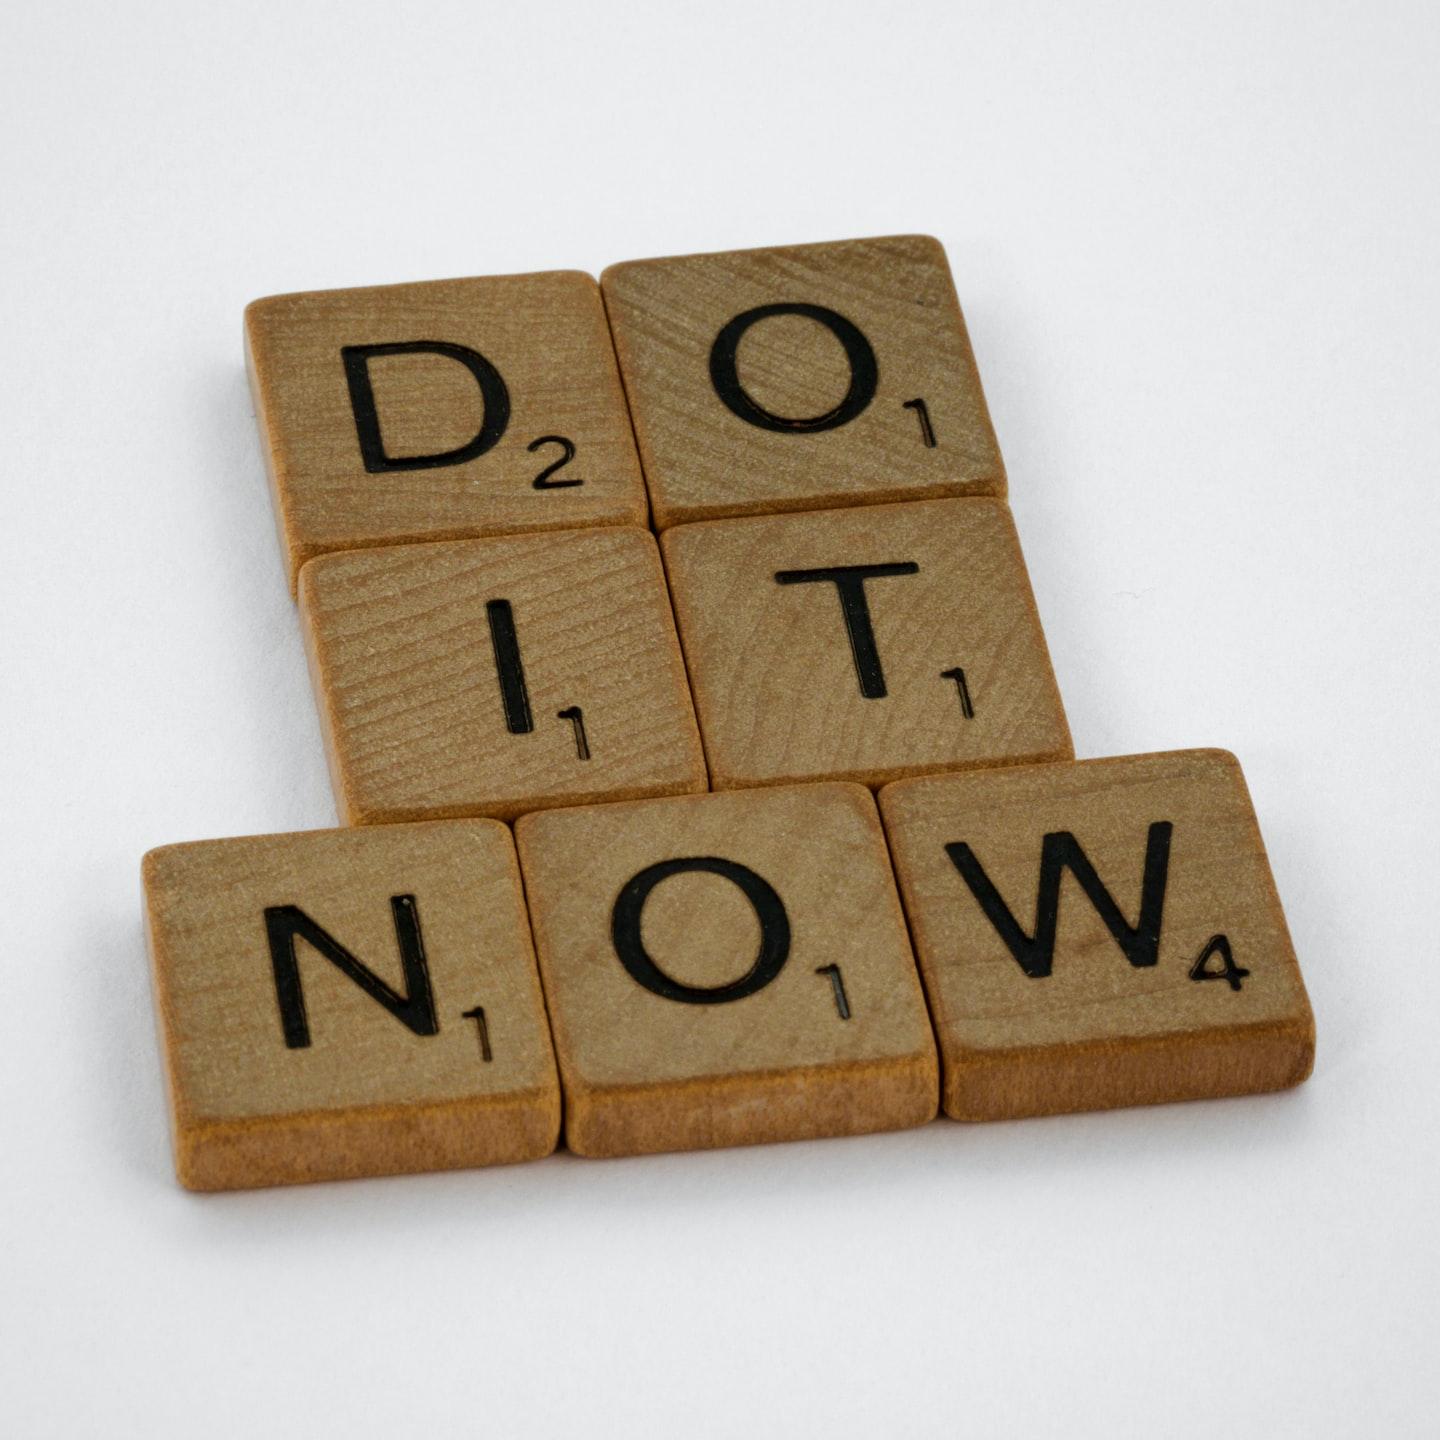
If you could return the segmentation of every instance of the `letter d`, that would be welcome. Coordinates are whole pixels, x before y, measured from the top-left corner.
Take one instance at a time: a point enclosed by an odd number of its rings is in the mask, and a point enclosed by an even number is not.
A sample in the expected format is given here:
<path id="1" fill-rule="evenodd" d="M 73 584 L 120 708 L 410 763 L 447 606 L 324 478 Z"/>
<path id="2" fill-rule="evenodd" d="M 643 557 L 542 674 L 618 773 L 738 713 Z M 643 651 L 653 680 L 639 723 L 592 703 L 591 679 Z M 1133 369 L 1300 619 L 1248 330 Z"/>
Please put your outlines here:
<path id="1" fill-rule="evenodd" d="M 498 370 L 485 357 L 468 347 L 441 341 L 415 341 L 343 347 L 341 352 L 364 466 L 368 474 L 435 468 L 461 464 L 485 454 L 500 440 L 508 423 L 510 411 L 509 393 Z M 474 438 L 459 448 L 427 455 L 392 457 L 385 452 L 368 364 L 373 357 L 417 353 L 433 354 L 454 360 L 468 369 L 478 383 L 483 399 L 483 422 Z"/>

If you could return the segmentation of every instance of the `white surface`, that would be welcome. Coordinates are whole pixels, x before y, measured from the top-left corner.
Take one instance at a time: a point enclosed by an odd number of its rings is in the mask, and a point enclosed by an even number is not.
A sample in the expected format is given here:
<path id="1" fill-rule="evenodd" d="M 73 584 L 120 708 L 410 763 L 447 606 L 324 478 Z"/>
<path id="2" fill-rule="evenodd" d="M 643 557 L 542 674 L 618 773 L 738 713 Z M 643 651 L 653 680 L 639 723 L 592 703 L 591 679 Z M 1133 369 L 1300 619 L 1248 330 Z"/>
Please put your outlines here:
<path id="1" fill-rule="evenodd" d="M 75 6 L 12 0 L 0 19 L 2 521 L 5 911 L 0 1299 L 0 1431 L 6 1435 L 1143 1436 L 1433 1436 L 1440 1406 L 1435 892 L 1440 306 L 1440 25 L 1434 5 L 840 5 L 485 5 Z M 183 1195 L 172 1181 L 137 898 L 141 851 L 170 840 L 326 826 L 334 819 L 293 609 L 286 595 L 240 359 L 241 306 L 271 291 L 605 263 L 635 256 L 907 230 L 933 231 L 948 245 L 1012 480 L 1013 503 L 1081 755 L 1222 744 L 1245 762 L 1319 1021 L 1319 1066 L 1306 1088 L 1281 1097 L 626 1162 L 556 1158 L 530 1167 L 212 1198 Z"/>

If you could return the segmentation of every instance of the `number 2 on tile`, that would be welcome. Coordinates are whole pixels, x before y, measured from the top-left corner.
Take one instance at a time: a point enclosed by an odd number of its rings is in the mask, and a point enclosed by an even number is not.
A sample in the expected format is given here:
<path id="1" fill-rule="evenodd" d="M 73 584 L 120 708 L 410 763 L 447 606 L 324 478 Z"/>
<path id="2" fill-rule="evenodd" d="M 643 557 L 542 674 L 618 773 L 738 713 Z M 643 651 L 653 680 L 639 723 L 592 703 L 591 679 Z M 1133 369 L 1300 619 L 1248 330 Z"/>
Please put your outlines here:
<path id="1" fill-rule="evenodd" d="M 542 470 L 532 481 L 533 488 L 541 490 L 547 489 L 576 487 L 585 484 L 582 478 L 553 479 L 549 478 L 569 463 L 576 454 L 576 445 L 566 437 L 558 435 L 544 435 L 534 440 L 526 448 L 532 453 L 544 445 L 559 445 L 563 452 L 562 456 Z"/>

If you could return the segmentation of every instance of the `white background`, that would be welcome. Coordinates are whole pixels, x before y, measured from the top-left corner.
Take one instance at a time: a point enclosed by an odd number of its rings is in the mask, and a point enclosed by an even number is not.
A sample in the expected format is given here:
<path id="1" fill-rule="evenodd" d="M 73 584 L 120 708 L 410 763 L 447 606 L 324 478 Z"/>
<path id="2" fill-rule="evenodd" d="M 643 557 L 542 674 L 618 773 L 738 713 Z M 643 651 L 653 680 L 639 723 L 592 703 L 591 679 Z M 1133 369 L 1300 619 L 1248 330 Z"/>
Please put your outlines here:
<path id="1" fill-rule="evenodd" d="M 75 5 L 11 2 L 0 21 L 0 583 L 4 884 L 0 1250 L 0 1429 L 6 1436 L 1433 1436 L 1440 1411 L 1440 1141 L 1437 1137 L 1437 483 L 1440 479 L 1440 14 L 1432 3 L 1227 5 L 599 4 Z M 319 735 L 272 526 L 240 353 L 243 303 L 275 291 L 609 263 L 626 257 L 917 230 L 947 244 L 1011 477 L 1012 499 L 1080 755 L 1225 745 L 1244 761 L 1319 1022 L 1318 1069 L 1303 1090 L 1271 1098 L 601 1164 L 560 1156 L 528 1167 L 204 1198 L 172 1181 L 137 894 L 140 853 L 167 841 L 334 824 Z"/>

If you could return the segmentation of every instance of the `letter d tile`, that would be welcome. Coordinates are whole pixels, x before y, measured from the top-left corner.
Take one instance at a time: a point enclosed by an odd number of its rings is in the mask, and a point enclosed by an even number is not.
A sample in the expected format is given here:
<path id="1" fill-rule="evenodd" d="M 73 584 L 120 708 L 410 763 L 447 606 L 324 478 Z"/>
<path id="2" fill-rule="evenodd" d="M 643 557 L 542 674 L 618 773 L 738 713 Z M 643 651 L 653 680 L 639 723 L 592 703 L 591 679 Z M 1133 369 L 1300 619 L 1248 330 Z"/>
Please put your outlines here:
<path id="1" fill-rule="evenodd" d="M 648 507 L 599 287 L 581 272 L 547 272 L 275 296 L 253 302 L 245 313 L 246 353 L 292 592 L 304 562 L 322 553 L 376 545 L 614 524 L 644 525 Z"/>

